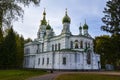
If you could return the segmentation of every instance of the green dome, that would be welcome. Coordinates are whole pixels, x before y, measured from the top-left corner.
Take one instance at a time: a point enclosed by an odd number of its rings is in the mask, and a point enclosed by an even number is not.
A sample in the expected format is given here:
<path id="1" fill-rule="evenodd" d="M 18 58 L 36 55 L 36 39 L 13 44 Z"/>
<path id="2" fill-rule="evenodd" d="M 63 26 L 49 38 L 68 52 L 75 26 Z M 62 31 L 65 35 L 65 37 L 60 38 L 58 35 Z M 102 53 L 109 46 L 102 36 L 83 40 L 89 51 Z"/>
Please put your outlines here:
<path id="1" fill-rule="evenodd" d="M 45 19 L 41 20 L 41 25 L 47 25 L 47 23 Z"/>
<path id="2" fill-rule="evenodd" d="M 46 28 L 46 30 L 50 30 L 51 28 L 52 27 L 48 24 Z"/>
<path id="3" fill-rule="evenodd" d="M 83 27 L 83 29 L 88 29 L 88 25 L 85 23 Z"/>
<path id="4" fill-rule="evenodd" d="M 64 17 L 63 18 L 62 23 L 66 23 L 64 22 L 69 23 L 71 22 L 71 21 L 70 17 L 67 15 L 67 11 L 66 9 L 66 13 Z"/>
<path id="5" fill-rule="evenodd" d="M 80 25 L 79 29 L 81 30 L 82 28 Z"/>

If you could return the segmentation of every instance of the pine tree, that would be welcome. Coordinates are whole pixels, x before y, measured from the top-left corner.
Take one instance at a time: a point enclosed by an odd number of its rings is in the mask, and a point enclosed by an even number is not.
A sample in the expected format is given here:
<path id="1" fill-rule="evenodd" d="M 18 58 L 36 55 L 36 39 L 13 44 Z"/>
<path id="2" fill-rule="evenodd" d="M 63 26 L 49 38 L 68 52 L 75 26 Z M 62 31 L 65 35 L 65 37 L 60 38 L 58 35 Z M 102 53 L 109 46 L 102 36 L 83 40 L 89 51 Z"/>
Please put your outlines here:
<path id="1" fill-rule="evenodd" d="M 5 38 L 3 44 L 3 53 L 2 57 L 3 63 L 1 64 L 5 67 L 3 68 L 14 68 L 16 65 L 16 56 L 17 52 L 15 51 L 17 51 L 16 47 L 17 45 L 16 44 L 15 33 L 11 27 L 10 30 L 9 29 L 8 34 Z"/>
<path id="2" fill-rule="evenodd" d="M 105 15 L 102 19 L 102 20 L 105 25 L 104 25 L 100 28 L 103 28 L 101 29 L 108 32 L 112 34 L 120 34 L 120 1 L 118 0 L 109 0 L 106 5 L 106 9 L 105 7 L 103 13 L 105 13 Z"/>

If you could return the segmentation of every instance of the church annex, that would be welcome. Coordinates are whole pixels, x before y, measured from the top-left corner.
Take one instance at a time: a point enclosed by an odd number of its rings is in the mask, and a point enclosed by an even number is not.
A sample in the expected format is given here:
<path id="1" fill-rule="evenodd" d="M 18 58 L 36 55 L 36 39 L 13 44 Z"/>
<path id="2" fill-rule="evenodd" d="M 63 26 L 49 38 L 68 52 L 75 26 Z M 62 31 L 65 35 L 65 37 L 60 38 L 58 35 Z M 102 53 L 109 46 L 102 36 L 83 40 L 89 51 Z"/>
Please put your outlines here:
<path id="1" fill-rule="evenodd" d="M 67 70 L 96 70 L 100 69 L 100 55 L 95 53 L 93 50 L 93 39 L 88 32 L 88 28 L 89 28 L 87 24 L 86 23 L 82 26 L 79 27 L 79 34 L 77 35 L 73 35 L 70 30 L 70 26 L 71 20 L 68 14 L 66 9 L 65 15 L 63 18 L 62 23 L 63 28 L 61 32 L 61 34 L 56 36 L 54 32 L 52 27 L 50 26 L 49 22 L 46 21 L 46 13 L 44 9 L 43 15 L 43 19 L 41 21 L 41 25 L 40 23 L 39 29 L 37 33 L 37 38 L 32 42 L 30 42 L 24 45 L 24 68 L 29 68 L 42 69 Z"/>

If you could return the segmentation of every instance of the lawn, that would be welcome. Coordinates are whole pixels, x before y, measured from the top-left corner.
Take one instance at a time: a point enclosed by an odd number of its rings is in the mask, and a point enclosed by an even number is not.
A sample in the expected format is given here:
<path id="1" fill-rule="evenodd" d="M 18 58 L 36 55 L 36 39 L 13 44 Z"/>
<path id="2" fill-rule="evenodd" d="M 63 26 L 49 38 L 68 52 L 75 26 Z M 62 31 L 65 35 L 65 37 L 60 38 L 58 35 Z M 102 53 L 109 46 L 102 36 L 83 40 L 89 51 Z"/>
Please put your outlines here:
<path id="1" fill-rule="evenodd" d="M 54 80 L 120 80 L 120 76 L 107 75 L 95 74 L 84 74 L 77 73 L 73 74 L 63 74 L 55 78 L 57 79 Z"/>
<path id="2" fill-rule="evenodd" d="M 46 74 L 47 72 L 39 70 L 0 70 L 0 80 L 25 80 L 30 77 L 40 75 Z"/>

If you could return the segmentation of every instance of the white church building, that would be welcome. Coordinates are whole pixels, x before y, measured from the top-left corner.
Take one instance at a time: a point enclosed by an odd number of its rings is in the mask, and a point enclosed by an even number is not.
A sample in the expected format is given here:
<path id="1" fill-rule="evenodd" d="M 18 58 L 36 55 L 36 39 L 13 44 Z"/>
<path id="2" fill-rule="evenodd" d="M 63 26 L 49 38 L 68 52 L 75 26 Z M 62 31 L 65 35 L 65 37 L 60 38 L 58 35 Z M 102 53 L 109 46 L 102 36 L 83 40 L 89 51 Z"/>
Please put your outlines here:
<path id="1" fill-rule="evenodd" d="M 43 15 L 43 19 L 41 21 L 41 25 L 40 23 L 39 29 L 37 33 L 37 37 L 35 40 L 24 45 L 24 68 L 29 68 L 42 69 L 46 69 L 51 70 L 49 69 L 56 70 L 97 70 L 101 68 L 100 61 L 100 55 L 95 53 L 93 50 L 93 39 L 88 32 L 88 26 L 86 23 L 82 26 L 79 27 L 79 34 L 77 35 L 73 35 L 70 30 L 70 26 L 71 20 L 67 13 L 67 9 L 63 18 L 62 23 L 63 28 L 60 34 L 56 36 L 54 32 L 52 27 L 50 26 L 49 22 L 46 21 L 46 13 L 44 9 Z"/>

